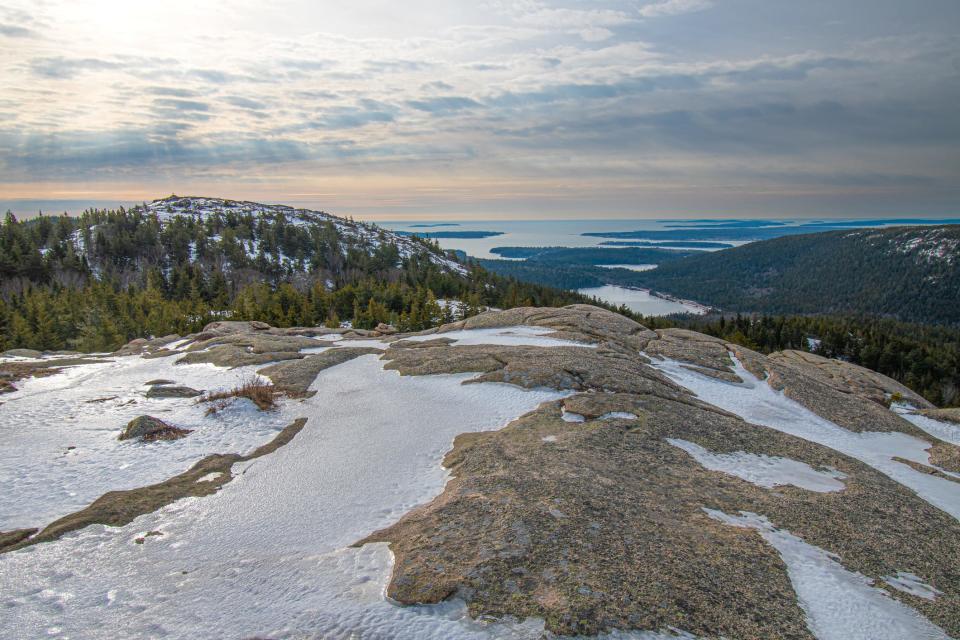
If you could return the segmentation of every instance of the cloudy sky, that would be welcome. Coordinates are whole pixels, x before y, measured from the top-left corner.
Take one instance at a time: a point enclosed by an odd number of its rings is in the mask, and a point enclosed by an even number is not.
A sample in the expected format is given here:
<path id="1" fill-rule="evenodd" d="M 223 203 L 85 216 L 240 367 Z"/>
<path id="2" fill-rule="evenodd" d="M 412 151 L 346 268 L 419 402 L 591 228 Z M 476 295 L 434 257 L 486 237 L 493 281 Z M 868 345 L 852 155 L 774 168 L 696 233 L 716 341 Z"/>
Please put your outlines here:
<path id="1" fill-rule="evenodd" d="M 956 215 L 960 210 L 960 3 L 955 0 L 579 0 L 336 0 L 0 0 L 0 204 L 42 200 L 81 201 L 148 200 L 175 192 L 290 203 L 372 218 L 590 217 Z"/>

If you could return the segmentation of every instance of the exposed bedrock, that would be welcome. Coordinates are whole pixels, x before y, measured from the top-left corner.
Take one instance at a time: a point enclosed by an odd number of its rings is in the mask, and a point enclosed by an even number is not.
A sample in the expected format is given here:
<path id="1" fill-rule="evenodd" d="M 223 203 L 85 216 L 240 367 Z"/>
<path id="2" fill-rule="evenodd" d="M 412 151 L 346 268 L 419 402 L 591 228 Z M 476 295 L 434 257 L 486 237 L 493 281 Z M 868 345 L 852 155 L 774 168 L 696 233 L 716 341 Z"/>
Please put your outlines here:
<path id="1" fill-rule="evenodd" d="M 877 401 L 896 384 L 851 371 L 834 371 L 824 380 L 822 363 L 795 364 L 792 357 L 767 357 L 695 332 L 651 332 L 603 310 L 579 307 L 559 310 L 521 309 L 486 314 L 439 329 L 438 338 L 450 330 L 528 324 L 556 329 L 561 336 L 594 344 L 594 348 L 471 346 L 397 341 L 385 352 L 386 366 L 408 375 L 480 371 L 479 380 L 504 382 L 526 387 L 551 386 L 580 392 L 561 402 L 545 405 L 500 431 L 459 436 L 444 462 L 454 476 L 442 495 L 362 542 L 389 541 L 397 559 L 388 594 L 403 603 L 436 602 L 455 595 L 467 600 L 472 616 L 543 616 L 550 630 L 562 634 L 592 633 L 611 628 L 657 630 L 675 627 L 703 637 L 757 638 L 811 638 L 781 557 L 753 530 L 732 528 L 708 517 L 703 510 L 761 513 L 776 525 L 833 554 L 847 570 L 861 573 L 953 635 L 960 633 L 960 530 L 957 521 L 875 469 L 824 446 L 745 421 L 698 400 L 653 369 L 641 353 L 683 361 L 692 368 L 722 380 L 737 381 L 731 351 L 745 367 L 814 412 L 852 431 L 903 431 L 954 453 L 958 449 L 921 432 Z M 843 476 L 841 491 L 819 492 L 788 485 L 767 488 L 704 466 L 667 439 L 684 440 L 716 454 L 742 452 L 803 462 L 815 471 Z M 912 571 L 944 594 L 932 601 L 886 587 L 883 577 Z M 584 416 L 580 423 L 563 420 L 563 411 Z M 843 379 L 859 380 L 843 389 Z"/>

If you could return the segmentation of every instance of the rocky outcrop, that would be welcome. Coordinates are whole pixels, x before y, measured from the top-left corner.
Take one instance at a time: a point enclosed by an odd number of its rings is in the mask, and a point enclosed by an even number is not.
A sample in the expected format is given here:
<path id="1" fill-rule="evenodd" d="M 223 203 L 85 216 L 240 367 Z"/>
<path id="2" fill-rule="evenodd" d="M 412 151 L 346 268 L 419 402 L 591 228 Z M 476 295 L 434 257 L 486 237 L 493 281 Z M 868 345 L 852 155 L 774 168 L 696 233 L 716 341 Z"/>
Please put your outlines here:
<path id="1" fill-rule="evenodd" d="M 301 359 L 278 363 L 262 369 L 258 373 L 271 379 L 277 390 L 294 397 L 303 397 L 310 394 L 309 388 L 320 372 L 333 366 L 346 362 L 362 355 L 379 354 L 382 350 L 366 347 L 344 347 L 309 355 Z"/>
<path id="2" fill-rule="evenodd" d="M 769 355 L 769 361 L 783 365 L 830 386 L 841 393 L 850 394 L 871 400 L 881 405 L 888 404 L 892 396 L 896 396 L 920 409 L 934 408 L 931 403 L 905 386 L 883 375 L 857 365 L 839 360 L 826 358 L 815 354 L 793 350 L 787 350 Z"/>
<path id="3" fill-rule="evenodd" d="M 52 357 L 29 362 L 21 361 L 10 361 L 0 363 L 0 393 L 16 391 L 16 382 L 23 379 L 33 377 L 44 377 L 54 375 L 68 367 L 110 361 L 103 359 L 83 356 L 77 357 Z"/>
<path id="4" fill-rule="evenodd" d="M 149 354 L 161 356 L 174 354 L 167 348 L 167 346 L 181 339 L 179 335 L 174 334 L 163 337 L 150 339 L 139 338 L 131 341 L 112 354 L 114 356 L 122 356 L 145 355 Z"/>
<path id="5" fill-rule="evenodd" d="M 528 324 L 555 329 L 555 335 L 591 343 L 595 348 L 560 347 L 458 346 L 445 341 L 394 341 L 384 355 L 385 366 L 406 375 L 480 371 L 476 380 L 503 382 L 524 387 L 549 386 L 578 392 L 560 403 L 551 403 L 496 432 L 460 435 L 443 463 L 454 476 L 441 496 L 362 542 L 388 541 L 397 559 L 387 594 L 403 603 L 436 602 L 455 595 L 466 600 L 472 616 L 544 617 L 549 630 L 561 634 L 589 634 L 612 628 L 656 630 L 680 628 L 699 637 L 811 638 L 782 560 L 754 531 L 729 527 L 707 516 L 705 509 L 765 514 L 774 524 L 839 557 L 846 568 L 877 580 L 909 566 L 945 594 L 930 602 L 889 588 L 890 595 L 908 603 L 952 634 L 960 631 L 960 574 L 955 564 L 943 559 L 960 555 L 960 524 L 872 467 L 818 444 L 757 425 L 703 403 L 647 365 L 648 357 L 676 359 L 707 375 L 737 383 L 734 356 L 751 372 L 817 413 L 852 431 L 898 430 L 930 441 L 932 453 L 959 449 L 921 432 L 877 401 L 877 389 L 894 389 L 851 370 L 825 377 L 819 364 L 797 365 L 795 356 L 769 357 L 700 334 L 673 330 L 653 332 L 602 309 L 574 307 L 563 309 L 518 309 L 486 314 L 438 329 L 436 336 L 458 329 Z M 819 493 L 789 485 L 769 489 L 705 467 L 667 439 L 684 440 L 717 454 L 739 452 L 798 461 L 817 469 L 844 474 L 842 491 Z M 583 422 L 567 422 L 563 412 L 581 415 Z M 841 391 L 843 377 L 859 382 Z"/>
<path id="6" fill-rule="evenodd" d="M 954 636 L 960 630 L 960 523 L 873 467 L 827 447 L 750 422 L 704 402 L 650 365 L 667 358 L 715 379 L 739 384 L 750 374 L 849 432 L 899 431 L 929 442 L 930 465 L 902 459 L 902 463 L 947 483 L 960 465 L 960 448 L 936 439 L 886 408 L 891 395 L 917 402 L 894 382 L 862 369 L 793 351 L 766 356 L 716 338 L 681 330 L 652 331 L 621 315 L 578 304 L 560 309 L 524 308 L 490 312 L 413 336 L 393 333 L 381 338 L 385 349 L 339 346 L 306 355 L 301 349 L 320 346 L 309 328 L 278 329 L 252 322 L 212 323 L 183 347 L 179 362 L 211 362 L 221 366 L 268 365 L 258 371 L 291 397 L 304 397 L 320 372 L 359 356 L 374 355 L 402 375 L 474 373 L 464 384 L 495 382 L 527 388 L 550 387 L 570 392 L 564 399 L 546 403 L 496 432 L 460 434 L 443 462 L 452 476 L 441 495 L 360 542 L 388 542 L 396 559 L 387 594 L 398 603 L 434 603 L 454 596 L 465 600 L 472 617 L 541 617 L 553 634 L 592 634 L 611 629 L 662 631 L 674 628 L 705 638 L 812 638 L 812 634 L 783 559 L 755 530 L 730 526 L 709 516 L 707 512 L 763 514 L 774 525 L 829 553 L 847 570 L 859 573 Z M 207 495 L 229 480 L 233 463 L 270 452 L 265 448 L 246 458 L 233 454 L 208 457 L 186 473 L 151 487 L 107 494 L 91 506 L 7 547 L 32 544 L 93 523 L 122 524 L 185 495 Z M 838 480 L 839 489 L 821 492 L 788 484 L 765 485 L 703 466 L 690 449 L 717 455 L 750 454 L 764 461 L 783 459 Z M 547 335 L 583 345 L 550 347 L 458 344 L 447 336 L 451 331 L 516 326 L 541 327 Z M 932 601 L 896 590 L 883 580 L 902 571 L 915 573 L 941 593 Z M 336 331 L 346 338 L 382 336 L 389 332 Z M 216 479 L 197 483 L 217 471 Z"/>
<path id="7" fill-rule="evenodd" d="M 120 440 L 136 439 L 142 442 L 153 442 L 163 440 L 176 440 L 187 436 L 191 431 L 175 427 L 151 416 L 140 416 L 130 421 L 118 438 Z"/>
<path id="8" fill-rule="evenodd" d="M 39 351 L 30 349 L 10 349 L 0 353 L 0 357 L 12 357 L 34 359 L 42 357 L 43 353 Z"/>
<path id="9" fill-rule="evenodd" d="M 200 396 L 203 391 L 184 386 L 163 384 L 151 386 L 144 396 L 155 399 L 160 398 L 190 398 Z"/>

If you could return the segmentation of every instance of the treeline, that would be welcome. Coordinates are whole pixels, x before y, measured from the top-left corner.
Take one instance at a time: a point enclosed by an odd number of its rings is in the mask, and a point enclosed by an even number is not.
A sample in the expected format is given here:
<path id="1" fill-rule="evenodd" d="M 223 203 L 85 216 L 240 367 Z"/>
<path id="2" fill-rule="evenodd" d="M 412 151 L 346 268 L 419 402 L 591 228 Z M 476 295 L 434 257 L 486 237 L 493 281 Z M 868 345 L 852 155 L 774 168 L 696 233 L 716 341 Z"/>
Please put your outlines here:
<path id="1" fill-rule="evenodd" d="M 938 406 L 960 406 L 960 329 L 865 317 L 737 315 L 736 316 L 649 318 L 638 319 L 644 324 L 653 328 L 680 327 L 719 337 L 763 353 L 789 349 L 808 351 L 830 358 L 838 358 L 876 371 L 902 383 Z"/>
<path id="2" fill-rule="evenodd" d="M 292 225 L 277 215 L 220 215 L 181 217 L 162 223 L 150 212 L 139 208 L 113 211 L 89 210 L 79 217 L 42 217 L 21 223 L 9 213 L 0 229 L 0 350 L 23 347 L 44 350 L 112 351 L 134 337 L 192 333 L 214 319 L 257 319 L 281 326 L 352 323 L 359 328 L 371 328 L 384 321 L 406 331 L 423 329 L 491 307 L 507 308 L 521 305 L 556 306 L 586 301 L 578 294 L 496 276 L 474 265 L 464 274 L 438 265 L 430 256 L 441 252 L 434 243 L 423 242 L 421 251 L 402 258 L 386 231 L 372 244 L 340 232 L 333 224 Z M 458 302 L 448 305 L 439 304 L 444 299 Z"/>
<path id="3" fill-rule="evenodd" d="M 730 311 L 771 314 L 814 314 L 886 317 L 908 322 L 933 323 L 960 326 L 960 225 L 943 225 L 927 227 L 899 227 L 884 229 L 856 229 L 774 239 L 715 252 L 698 254 L 681 260 L 662 264 L 657 269 L 637 274 L 636 281 L 642 286 Z"/>

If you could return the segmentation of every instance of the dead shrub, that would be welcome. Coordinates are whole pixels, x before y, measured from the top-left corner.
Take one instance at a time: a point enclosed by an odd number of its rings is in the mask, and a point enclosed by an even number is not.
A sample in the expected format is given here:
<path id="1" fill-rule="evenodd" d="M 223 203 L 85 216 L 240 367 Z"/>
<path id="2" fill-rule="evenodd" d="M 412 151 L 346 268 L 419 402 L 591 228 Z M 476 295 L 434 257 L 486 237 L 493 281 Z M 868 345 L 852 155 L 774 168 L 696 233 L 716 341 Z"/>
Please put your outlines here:
<path id="1" fill-rule="evenodd" d="M 198 400 L 204 403 L 215 402 L 208 410 L 207 414 L 214 414 L 226 407 L 228 399 L 242 397 L 250 400 L 261 410 L 269 410 L 276 406 L 275 398 L 278 392 L 273 385 L 255 376 L 244 381 L 233 389 L 207 394 Z"/>

